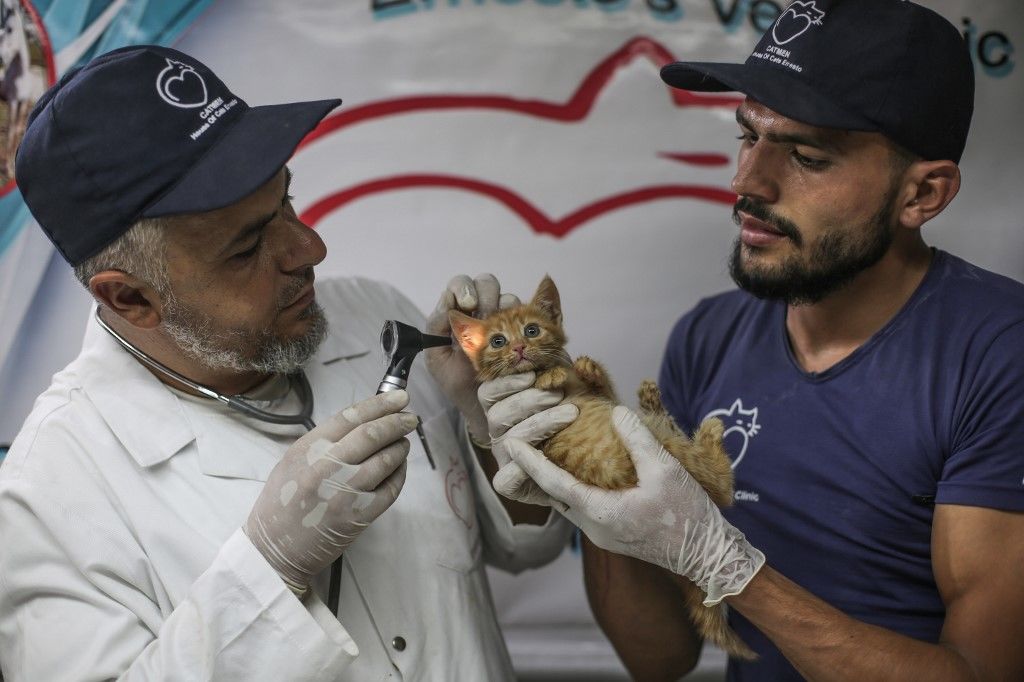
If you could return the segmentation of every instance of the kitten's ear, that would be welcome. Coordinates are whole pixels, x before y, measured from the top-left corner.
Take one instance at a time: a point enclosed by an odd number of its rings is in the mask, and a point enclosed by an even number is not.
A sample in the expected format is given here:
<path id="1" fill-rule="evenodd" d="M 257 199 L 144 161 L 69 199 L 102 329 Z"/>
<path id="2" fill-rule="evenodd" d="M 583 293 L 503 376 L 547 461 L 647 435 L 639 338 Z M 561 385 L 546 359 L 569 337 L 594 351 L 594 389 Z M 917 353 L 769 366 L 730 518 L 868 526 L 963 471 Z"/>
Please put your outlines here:
<path id="1" fill-rule="evenodd" d="M 448 316 L 454 337 L 476 368 L 479 351 L 484 344 L 486 334 L 485 325 L 482 321 L 478 320 L 456 310 L 449 310 Z"/>
<path id="2" fill-rule="evenodd" d="M 562 326 L 562 316 L 559 292 L 550 276 L 545 275 L 531 301 L 531 304 L 545 311 L 557 325 Z"/>

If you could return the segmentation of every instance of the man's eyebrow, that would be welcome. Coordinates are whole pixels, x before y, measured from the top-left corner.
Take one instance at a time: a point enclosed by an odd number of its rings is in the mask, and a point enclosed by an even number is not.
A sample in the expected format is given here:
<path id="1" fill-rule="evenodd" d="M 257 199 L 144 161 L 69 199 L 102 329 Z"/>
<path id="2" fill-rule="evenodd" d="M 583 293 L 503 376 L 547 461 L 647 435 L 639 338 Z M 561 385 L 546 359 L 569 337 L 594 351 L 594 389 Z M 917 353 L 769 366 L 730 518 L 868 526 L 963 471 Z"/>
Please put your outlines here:
<path id="1" fill-rule="evenodd" d="M 245 225 L 225 246 L 219 253 L 220 256 L 224 256 L 238 245 L 246 241 L 253 235 L 263 230 L 274 218 L 277 214 L 277 211 L 257 218 Z M 284 190 L 281 201 L 281 206 L 284 206 L 289 200 L 289 192 L 292 176 L 291 170 L 285 167 L 286 181 Z"/>
<path id="2" fill-rule="evenodd" d="M 803 133 L 781 133 L 767 132 L 759 136 L 773 143 L 791 144 L 811 147 L 830 152 L 839 152 L 840 148 L 836 141 L 827 138 L 823 136 Z M 753 131 L 753 126 L 737 107 L 736 114 L 736 121 L 743 128 Z"/>

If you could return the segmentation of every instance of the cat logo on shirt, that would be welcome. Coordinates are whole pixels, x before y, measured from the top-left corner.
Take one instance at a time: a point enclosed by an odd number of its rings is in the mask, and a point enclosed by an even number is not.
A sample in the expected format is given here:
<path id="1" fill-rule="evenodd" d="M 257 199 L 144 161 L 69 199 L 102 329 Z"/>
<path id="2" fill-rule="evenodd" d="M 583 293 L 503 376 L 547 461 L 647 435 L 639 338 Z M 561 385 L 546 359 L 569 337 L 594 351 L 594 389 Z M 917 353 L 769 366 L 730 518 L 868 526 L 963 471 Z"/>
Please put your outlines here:
<path id="1" fill-rule="evenodd" d="M 736 468 L 745 456 L 751 439 L 756 436 L 762 426 L 757 422 L 758 414 L 758 408 L 745 409 L 741 399 L 737 398 L 729 409 L 716 409 L 705 415 L 704 419 L 715 417 L 721 419 L 725 428 L 723 439 L 726 450 L 732 458 L 732 469 Z"/>

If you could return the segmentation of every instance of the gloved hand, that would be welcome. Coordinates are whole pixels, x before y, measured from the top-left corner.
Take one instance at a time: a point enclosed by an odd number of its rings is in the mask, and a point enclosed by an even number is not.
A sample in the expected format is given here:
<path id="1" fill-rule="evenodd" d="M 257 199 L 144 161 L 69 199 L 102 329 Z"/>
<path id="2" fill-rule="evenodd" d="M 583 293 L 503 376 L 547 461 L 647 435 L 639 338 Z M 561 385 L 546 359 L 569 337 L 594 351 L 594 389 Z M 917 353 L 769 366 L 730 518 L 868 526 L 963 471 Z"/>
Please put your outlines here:
<path id="1" fill-rule="evenodd" d="M 475 370 L 457 342 L 453 341 L 451 346 L 425 350 L 427 368 L 446 396 L 459 410 L 463 416 L 470 434 L 477 442 L 487 442 L 487 420 L 476 396 L 477 384 Z M 492 274 L 482 274 L 472 279 L 465 275 L 457 275 L 450 280 L 435 309 L 427 321 L 427 333 L 438 335 L 452 334 L 447 311 L 454 309 L 481 319 L 500 309 L 519 304 L 519 299 L 512 294 L 501 294 L 499 281 Z"/>
<path id="2" fill-rule="evenodd" d="M 254 545 L 294 592 L 301 594 L 315 575 L 326 568 L 381 514 L 395 501 L 405 481 L 409 441 L 403 437 L 416 428 L 418 418 L 414 414 L 398 413 L 409 403 L 406 391 L 392 391 L 375 396 L 346 408 L 296 441 L 272 471 L 245 524 L 244 531 Z"/>
<path id="3" fill-rule="evenodd" d="M 564 396 L 561 391 L 541 390 L 532 387 L 536 377 L 535 372 L 526 372 L 482 383 L 478 391 L 479 402 L 486 412 L 492 451 L 499 468 L 492 482 L 495 490 L 509 499 L 536 505 L 551 506 L 550 499 L 510 457 L 507 446 L 511 439 L 534 445 L 547 439 L 575 420 L 579 412 L 574 404 L 558 405 Z"/>
<path id="4" fill-rule="evenodd" d="M 552 499 L 553 505 L 575 524 L 600 548 L 653 563 L 692 580 L 706 593 L 705 606 L 718 604 L 723 598 L 740 593 L 765 562 L 764 555 L 747 541 L 742 533 L 726 521 L 702 488 L 656 440 L 635 414 L 621 405 L 613 410 L 614 425 L 629 450 L 637 471 L 639 481 L 637 487 L 611 491 L 584 484 L 546 459 L 540 452 L 522 441 L 508 440 L 507 449 L 511 457 Z"/>

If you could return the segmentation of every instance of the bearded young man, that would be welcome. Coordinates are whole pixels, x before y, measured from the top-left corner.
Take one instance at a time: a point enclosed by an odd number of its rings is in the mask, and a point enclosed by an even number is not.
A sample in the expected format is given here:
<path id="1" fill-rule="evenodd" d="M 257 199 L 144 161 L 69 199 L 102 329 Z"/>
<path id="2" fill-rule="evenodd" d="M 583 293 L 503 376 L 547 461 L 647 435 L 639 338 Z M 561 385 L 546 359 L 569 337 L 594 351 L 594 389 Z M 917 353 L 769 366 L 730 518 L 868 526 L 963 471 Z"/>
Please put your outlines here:
<path id="1" fill-rule="evenodd" d="M 99 679 L 226 680 L 513 679 L 513 670 L 497 623 L 483 562 L 515 571 L 549 561 L 564 548 L 569 526 L 545 509 L 501 504 L 487 481 L 496 466 L 488 451 L 468 445 L 487 436 L 469 361 L 452 347 L 436 349 L 426 359 L 434 380 L 417 366 L 404 389 L 373 396 L 380 380 L 379 337 L 384 320 L 397 319 L 443 335 L 449 308 L 488 313 L 504 298 L 494 277 L 453 277 L 429 321 L 393 287 L 365 279 L 314 280 L 314 268 L 327 253 L 321 238 L 298 219 L 291 203 L 287 160 L 305 134 L 341 102 L 332 100 L 249 107 L 197 60 L 171 49 L 138 45 L 109 53 L 68 74 L 38 102 L 17 157 L 17 182 L 33 215 L 98 303 L 80 354 L 37 401 L 0 470 L 0 660 L 7 682 Z M 339 606 L 329 610 L 329 568 L 340 558 Z"/>
<path id="2" fill-rule="evenodd" d="M 494 445 L 503 465 L 494 485 L 514 498 L 553 504 L 586 533 L 585 574 L 592 608 L 628 668 L 638 680 L 675 680 L 695 664 L 701 645 L 688 620 L 675 579 L 691 579 L 707 594 L 705 605 L 729 604 L 731 625 L 760 658 L 729 663 L 728 680 L 1024 680 L 1024 485 L 1024 361 L 1024 286 L 926 245 L 920 228 L 945 208 L 959 190 L 961 157 L 973 107 L 973 72 L 966 46 L 957 29 L 932 11 L 898 0 L 816 0 L 794 3 L 765 34 L 745 64 L 675 63 L 661 71 L 667 84 L 685 89 L 742 92 L 748 96 L 737 110 L 740 138 L 734 218 L 741 229 L 731 259 L 731 274 L 742 289 L 706 299 L 679 320 L 669 339 L 660 377 L 664 402 L 682 428 L 691 432 L 707 416 L 723 419 L 736 481 L 735 505 L 722 513 L 625 407 L 615 408 L 619 432 L 635 456 L 639 486 L 614 493 L 583 485 L 514 437 Z"/>

